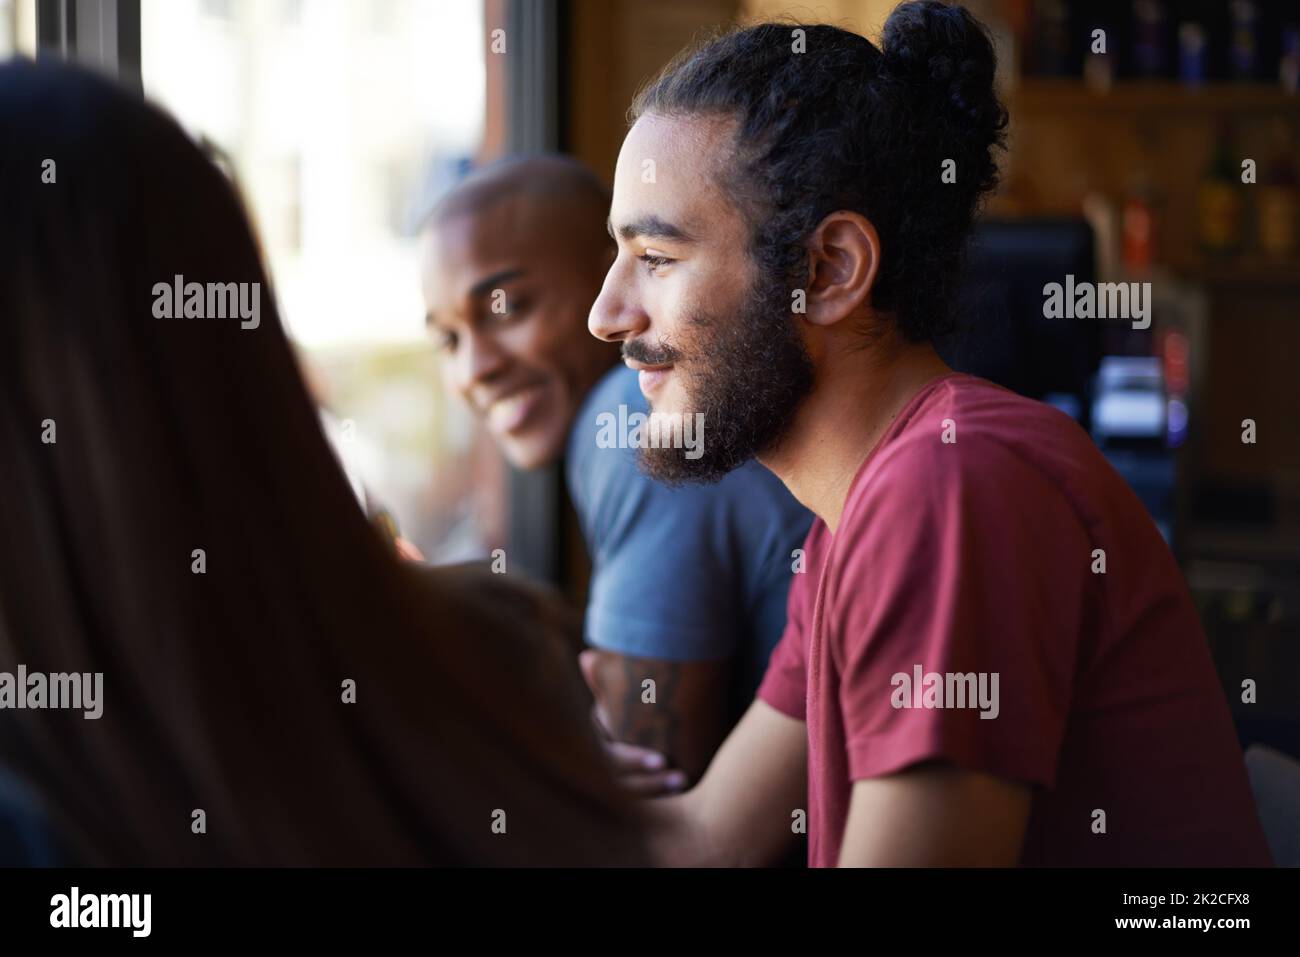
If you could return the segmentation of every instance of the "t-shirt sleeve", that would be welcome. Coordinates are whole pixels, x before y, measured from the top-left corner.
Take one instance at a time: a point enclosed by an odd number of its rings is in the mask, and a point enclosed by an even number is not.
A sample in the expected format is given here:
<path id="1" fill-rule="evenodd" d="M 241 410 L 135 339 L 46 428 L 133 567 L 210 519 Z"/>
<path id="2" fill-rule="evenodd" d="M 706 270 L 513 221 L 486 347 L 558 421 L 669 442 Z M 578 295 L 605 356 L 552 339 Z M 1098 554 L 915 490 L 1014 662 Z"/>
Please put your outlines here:
<path id="1" fill-rule="evenodd" d="M 588 644 L 632 656 L 677 661 L 718 660 L 735 654 L 744 623 L 736 613 L 744 589 L 736 563 L 731 560 L 725 513 L 712 502 L 718 487 L 673 488 L 654 482 L 638 470 L 633 449 L 604 449 L 588 456 L 587 500 L 578 506 L 590 516 L 585 523 L 593 563 L 584 631 Z"/>
<path id="2" fill-rule="evenodd" d="M 841 671 L 839 707 L 844 718 L 850 776 L 855 780 L 891 774 L 917 763 L 936 760 L 1014 780 L 1052 787 L 1069 707 L 1091 549 L 1085 529 L 1065 497 L 1044 475 L 998 444 L 964 436 L 965 448 L 940 443 L 937 433 L 933 442 L 918 439 L 890 452 L 866 491 L 847 514 L 836 539 L 845 538 L 825 598 L 831 648 Z"/>
<path id="3" fill-rule="evenodd" d="M 804 544 L 804 571 L 794 574 L 789 590 L 786 625 L 781 639 L 773 651 L 756 697 L 787 716 L 803 721 L 807 721 L 807 673 L 806 666 L 807 646 L 814 609 L 820 565 L 814 562 L 824 530 L 821 522 L 815 522 Z"/>
<path id="4" fill-rule="evenodd" d="M 729 580 L 729 566 L 710 548 L 711 543 L 698 524 L 681 520 L 686 517 L 676 511 L 653 523 L 641 523 L 614 546 L 604 549 L 593 570 L 585 625 L 586 639 L 591 645 L 628 655 L 676 661 L 712 660 L 730 657 L 737 645 L 737 625 L 733 616 L 735 583 Z"/>

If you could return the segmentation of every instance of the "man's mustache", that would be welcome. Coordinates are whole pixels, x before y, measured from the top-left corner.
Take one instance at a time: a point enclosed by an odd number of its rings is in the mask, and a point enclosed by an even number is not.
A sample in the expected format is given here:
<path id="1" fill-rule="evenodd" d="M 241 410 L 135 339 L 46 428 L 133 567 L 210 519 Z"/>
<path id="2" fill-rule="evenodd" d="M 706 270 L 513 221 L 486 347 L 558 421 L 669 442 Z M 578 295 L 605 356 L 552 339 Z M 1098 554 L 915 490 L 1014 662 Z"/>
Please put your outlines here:
<path id="1" fill-rule="evenodd" d="M 663 345 L 654 348 L 642 340 L 636 339 L 623 342 L 622 355 L 625 360 L 629 359 L 642 364 L 652 366 L 669 365 L 678 362 L 682 357 L 679 351 L 669 346 Z"/>

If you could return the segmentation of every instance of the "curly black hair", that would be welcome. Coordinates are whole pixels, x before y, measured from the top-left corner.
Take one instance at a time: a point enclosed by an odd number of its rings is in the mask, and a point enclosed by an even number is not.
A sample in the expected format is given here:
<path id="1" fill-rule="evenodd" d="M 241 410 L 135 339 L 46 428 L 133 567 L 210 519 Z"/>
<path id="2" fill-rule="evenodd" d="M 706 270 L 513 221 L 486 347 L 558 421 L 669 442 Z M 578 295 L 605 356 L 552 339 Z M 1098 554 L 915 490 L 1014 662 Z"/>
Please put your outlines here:
<path id="1" fill-rule="evenodd" d="M 874 223 L 883 253 L 872 295 L 875 308 L 895 315 L 901 334 L 910 341 L 929 341 L 948 331 L 966 241 L 983 196 L 998 184 L 994 150 L 1004 148 L 1008 115 L 993 89 L 997 57 L 983 27 L 964 8 L 930 0 L 900 4 L 887 20 L 879 49 L 864 37 L 832 26 L 769 22 L 729 32 L 679 56 L 636 97 L 628 117 L 632 123 L 642 115 L 724 115 L 738 120 L 734 153 L 718 166 L 723 183 L 752 222 L 751 254 L 761 269 L 797 288 L 806 282 L 806 240 L 825 216 L 837 210 L 857 211 Z M 943 183 L 941 173 L 946 159 L 955 161 L 955 183 Z"/>

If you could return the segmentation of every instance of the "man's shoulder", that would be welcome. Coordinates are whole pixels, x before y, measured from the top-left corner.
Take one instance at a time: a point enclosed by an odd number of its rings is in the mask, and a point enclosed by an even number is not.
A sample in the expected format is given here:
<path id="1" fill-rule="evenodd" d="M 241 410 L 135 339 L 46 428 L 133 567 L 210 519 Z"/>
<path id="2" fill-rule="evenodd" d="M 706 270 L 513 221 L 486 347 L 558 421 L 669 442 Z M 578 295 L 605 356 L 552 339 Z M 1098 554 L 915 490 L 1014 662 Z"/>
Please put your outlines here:
<path id="1" fill-rule="evenodd" d="M 1056 475 L 1104 465 L 1104 459 L 1090 438 L 1074 419 L 1049 404 L 1025 397 L 987 381 L 962 374 L 943 381 L 922 400 L 902 428 L 877 456 L 873 477 L 885 482 L 908 483 L 922 477 L 936 483 L 963 482 L 979 478 L 992 485 L 1024 467 Z"/>
<path id="2" fill-rule="evenodd" d="M 1012 449 L 1025 444 L 1026 439 L 1049 433 L 1073 443 L 1081 441 L 1091 447 L 1091 441 L 1075 420 L 1050 404 L 1024 396 L 987 380 L 965 374 L 956 374 L 945 377 L 927 389 L 899 435 L 904 442 L 934 437 L 957 453 L 979 453 L 1000 446 L 1004 449 Z M 963 446 L 962 439 L 973 439 Z"/>
<path id="3" fill-rule="evenodd" d="M 1062 411 L 975 377 L 961 375 L 949 377 L 929 390 L 909 413 L 905 422 L 867 462 L 853 485 L 844 518 L 849 523 L 868 521 L 876 513 L 902 510 L 919 520 L 925 513 L 980 507 L 981 501 L 1017 500 L 1024 510 L 1069 508 L 1077 510 L 1115 480 L 1113 471 L 1082 428 Z"/>

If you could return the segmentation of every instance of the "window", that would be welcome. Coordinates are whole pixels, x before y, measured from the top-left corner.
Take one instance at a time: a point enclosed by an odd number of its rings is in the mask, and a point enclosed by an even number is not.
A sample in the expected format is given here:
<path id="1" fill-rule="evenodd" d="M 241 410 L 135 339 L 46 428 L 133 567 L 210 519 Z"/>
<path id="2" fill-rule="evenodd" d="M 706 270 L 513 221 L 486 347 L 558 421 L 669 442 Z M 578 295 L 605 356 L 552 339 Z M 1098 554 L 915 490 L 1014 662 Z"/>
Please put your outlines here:
<path id="1" fill-rule="evenodd" d="M 301 352 L 309 384 L 338 423 L 344 452 L 372 497 L 396 518 L 402 531 L 433 562 L 479 557 L 505 541 L 505 468 L 491 442 L 441 386 L 423 320 L 415 232 L 423 214 L 480 151 L 486 121 L 484 13 L 481 0 L 435 3 L 424 0 L 383 0 L 379 3 L 230 0 L 141 0 L 141 66 L 145 95 L 166 108 L 229 169 L 245 197 L 268 263 L 285 326 Z"/>
<path id="2" fill-rule="evenodd" d="M 35 0 L 0 0 L 0 61 L 16 54 L 34 58 L 36 49 Z"/>

